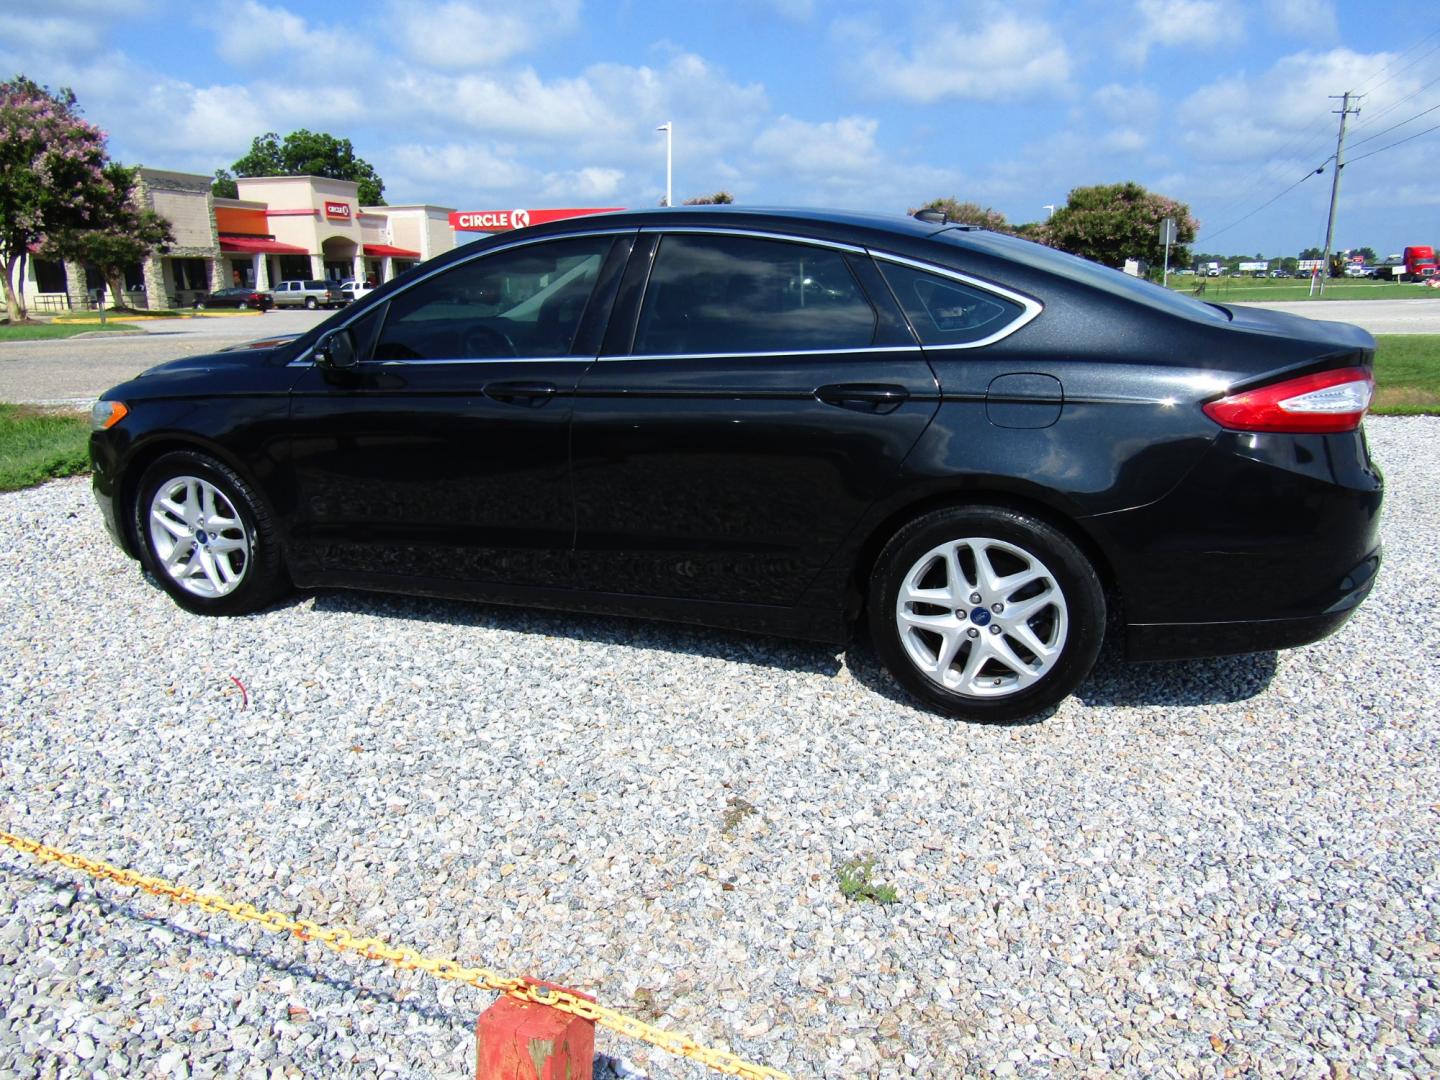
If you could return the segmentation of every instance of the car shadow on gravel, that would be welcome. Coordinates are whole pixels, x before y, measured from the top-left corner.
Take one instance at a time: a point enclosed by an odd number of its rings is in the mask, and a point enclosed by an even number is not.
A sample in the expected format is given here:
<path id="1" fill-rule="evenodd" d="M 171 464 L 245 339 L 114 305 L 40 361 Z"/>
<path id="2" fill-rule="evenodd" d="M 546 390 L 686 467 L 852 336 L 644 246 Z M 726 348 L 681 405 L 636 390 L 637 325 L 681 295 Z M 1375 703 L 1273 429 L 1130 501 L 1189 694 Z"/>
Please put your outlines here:
<path id="1" fill-rule="evenodd" d="M 224 952 L 261 966 L 279 975 L 292 977 L 352 995 L 357 999 L 379 1003 L 454 1028 L 467 1034 L 473 1030 L 474 1016 L 450 1011 L 328 975 L 305 963 L 277 955 L 283 940 L 264 935 L 261 940 L 276 946 L 274 950 L 248 946 L 229 939 L 221 933 L 187 927 L 168 918 L 152 915 L 138 909 L 133 903 L 112 899 L 81 882 L 48 875 L 31 869 L 0 865 L 0 873 L 50 889 L 59 897 L 73 893 L 73 899 L 63 905 L 82 904 L 92 906 L 99 915 L 107 919 L 123 918 L 138 925 L 163 932 L 207 952 Z M 112 939 L 108 944 L 96 946 L 111 949 L 122 947 L 132 952 L 139 952 L 144 946 L 122 943 Z"/>
<path id="2" fill-rule="evenodd" d="M 840 647 L 737 631 L 720 630 L 623 616 L 559 612 L 462 601 L 338 590 L 301 594 L 293 599 L 296 604 L 312 599 L 315 612 L 357 614 L 533 635 L 558 637 L 644 649 L 650 649 L 782 669 L 787 671 L 835 676 L 842 668 Z"/>
<path id="3" fill-rule="evenodd" d="M 1127 662 L 1117 645 L 1107 643 L 1091 673 L 1072 696 L 1087 706 L 1197 706 L 1238 702 L 1257 696 L 1268 688 L 1277 671 L 1279 655 L 1274 651 L 1201 659 L 1159 662 Z"/>

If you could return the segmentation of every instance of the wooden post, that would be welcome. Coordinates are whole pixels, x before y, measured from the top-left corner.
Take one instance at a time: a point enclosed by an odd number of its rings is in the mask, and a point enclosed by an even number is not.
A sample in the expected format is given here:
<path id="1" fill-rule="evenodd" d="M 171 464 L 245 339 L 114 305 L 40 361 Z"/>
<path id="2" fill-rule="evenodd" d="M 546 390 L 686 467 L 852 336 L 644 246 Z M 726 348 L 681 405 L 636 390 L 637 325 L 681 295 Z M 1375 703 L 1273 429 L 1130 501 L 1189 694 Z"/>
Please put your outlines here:
<path id="1" fill-rule="evenodd" d="M 476 1025 L 477 1053 L 476 1080 L 593 1080 L 594 1022 L 545 1006 L 501 995 L 479 1018 Z M 596 999 L 578 991 L 566 990 L 591 1002 Z M 565 989 L 536 980 L 537 985 Z"/>

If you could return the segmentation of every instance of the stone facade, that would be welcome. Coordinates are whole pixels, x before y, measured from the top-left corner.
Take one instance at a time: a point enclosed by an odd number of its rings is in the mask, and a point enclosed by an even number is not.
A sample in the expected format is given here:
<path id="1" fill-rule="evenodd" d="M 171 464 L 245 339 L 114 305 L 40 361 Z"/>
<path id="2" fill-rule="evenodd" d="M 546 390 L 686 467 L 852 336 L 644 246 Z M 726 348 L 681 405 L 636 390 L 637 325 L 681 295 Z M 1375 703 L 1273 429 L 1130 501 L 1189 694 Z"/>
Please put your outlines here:
<path id="1" fill-rule="evenodd" d="M 147 304 L 152 309 L 188 304 L 190 293 L 177 287 L 171 260 L 185 258 L 204 259 L 207 267 L 206 290 L 212 291 L 230 284 L 222 278 L 221 252 L 210 185 L 213 179 L 207 176 L 141 168 L 137 180 L 137 197 L 142 205 L 153 209 L 170 221 L 175 241 L 165 254 L 151 254 L 143 266 Z"/>

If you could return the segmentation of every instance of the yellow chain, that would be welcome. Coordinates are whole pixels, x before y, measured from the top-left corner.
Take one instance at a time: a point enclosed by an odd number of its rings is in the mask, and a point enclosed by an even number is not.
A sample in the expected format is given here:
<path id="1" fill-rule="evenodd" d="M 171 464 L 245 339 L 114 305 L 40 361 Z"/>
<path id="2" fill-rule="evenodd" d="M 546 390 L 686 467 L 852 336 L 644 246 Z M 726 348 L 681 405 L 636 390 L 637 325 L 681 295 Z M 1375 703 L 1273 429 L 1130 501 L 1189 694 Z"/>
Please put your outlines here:
<path id="1" fill-rule="evenodd" d="M 438 979 L 465 983 L 481 989 L 498 991 L 519 1000 L 545 1005 L 700 1062 L 717 1071 L 754 1080 L 791 1080 L 789 1074 L 748 1062 L 726 1051 L 701 1046 L 685 1035 L 659 1028 L 562 990 L 544 987 L 524 978 L 507 977 L 484 967 L 468 967 L 451 958 L 432 958 L 409 948 L 392 946 L 377 937 L 356 938 L 348 929 L 333 929 L 273 910 L 261 911 L 253 905 L 224 898 L 59 849 L 0 830 L 0 843 L 47 863 L 56 862 L 71 869 L 127 887 L 133 887 L 212 914 L 224 914 L 239 921 L 255 923 L 268 932 L 287 932 L 304 941 L 317 941 L 337 952 L 352 952 L 369 959 L 386 961 L 403 970 L 422 970 Z"/>

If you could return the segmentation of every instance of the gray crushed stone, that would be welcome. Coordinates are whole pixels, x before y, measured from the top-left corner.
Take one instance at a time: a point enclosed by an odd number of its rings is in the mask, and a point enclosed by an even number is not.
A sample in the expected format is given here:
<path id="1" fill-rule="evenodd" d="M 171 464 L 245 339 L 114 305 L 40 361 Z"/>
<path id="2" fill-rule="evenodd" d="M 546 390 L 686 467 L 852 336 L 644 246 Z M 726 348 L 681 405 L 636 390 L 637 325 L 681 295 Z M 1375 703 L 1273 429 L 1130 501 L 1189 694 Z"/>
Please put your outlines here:
<path id="1" fill-rule="evenodd" d="M 639 622 L 337 592 L 303 596 L 254 617 L 216 622 L 182 613 L 106 540 L 83 479 L 0 496 L 0 827 L 147 872 L 504 971 L 538 975 L 799 1076 L 1375 1076 L 1440 1074 L 1440 542 L 1440 420 L 1379 418 L 1366 424 L 1389 483 L 1383 575 L 1371 599 L 1336 637 L 1280 655 L 1130 667 L 1109 655 L 1078 693 L 1043 723 L 997 727 L 958 724 L 913 708 L 867 653 Z M 345 956 L 39 865 L 9 850 L 0 855 L 0 1077 L 473 1077 L 473 1020 L 491 996 Z M 656 1078 L 704 1077 L 701 1067 L 600 1031 L 597 1048 Z M 900 899 L 889 907 L 843 900 L 835 867 L 866 855 Z"/>

